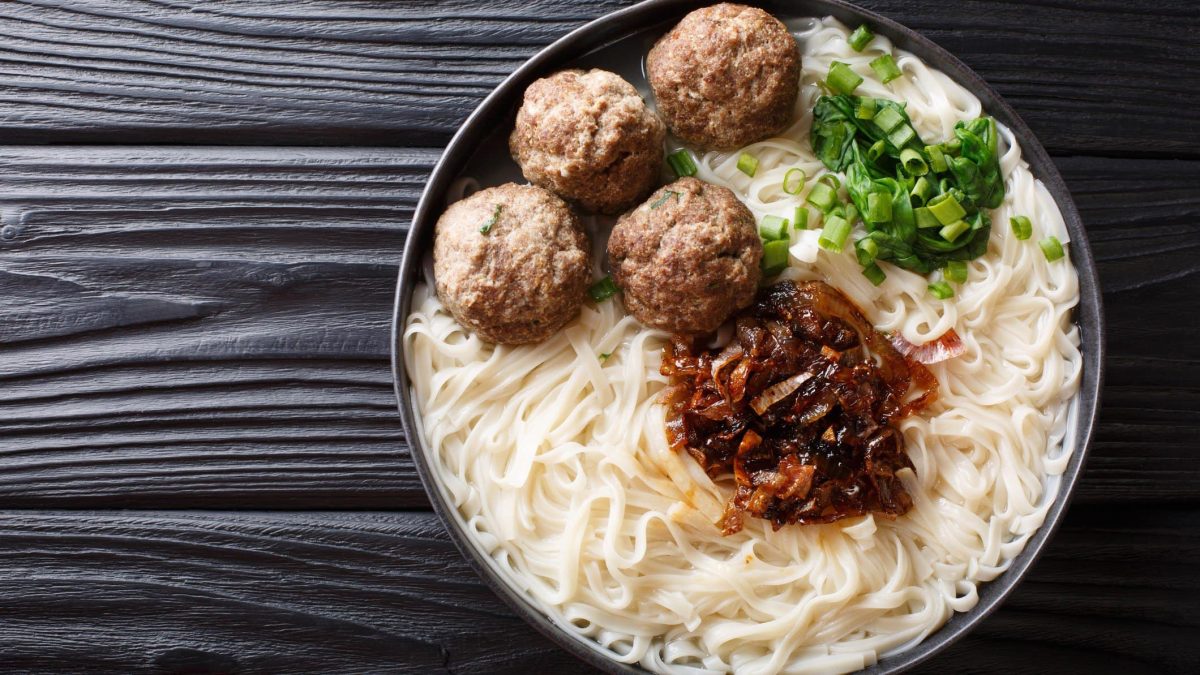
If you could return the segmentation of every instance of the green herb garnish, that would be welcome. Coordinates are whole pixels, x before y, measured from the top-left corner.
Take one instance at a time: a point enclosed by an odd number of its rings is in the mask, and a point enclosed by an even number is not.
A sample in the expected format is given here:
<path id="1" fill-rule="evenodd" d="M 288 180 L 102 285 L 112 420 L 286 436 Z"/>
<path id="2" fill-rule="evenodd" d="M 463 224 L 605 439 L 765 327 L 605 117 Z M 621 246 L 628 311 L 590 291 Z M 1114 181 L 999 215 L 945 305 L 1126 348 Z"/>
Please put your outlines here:
<path id="1" fill-rule="evenodd" d="M 774 276 L 782 272 L 787 266 L 789 258 L 789 252 L 788 248 L 789 244 L 787 240 L 774 240 L 763 243 L 763 256 L 761 262 L 761 268 L 764 276 Z"/>
<path id="2" fill-rule="evenodd" d="M 681 149 L 667 156 L 667 161 L 678 178 L 694 176 L 697 172 L 697 167 L 690 153 L 685 149 Z"/>
<path id="3" fill-rule="evenodd" d="M 741 153 L 736 164 L 737 169 L 749 177 L 754 177 L 759 165 L 759 160 L 754 156 L 747 153 Z"/>
<path id="4" fill-rule="evenodd" d="M 862 24 L 848 38 L 849 45 L 855 52 L 861 52 L 870 41 L 874 38 L 874 34 L 866 24 Z"/>
<path id="5" fill-rule="evenodd" d="M 808 229 L 809 211 L 806 207 L 800 206 L 795 207 L 793 221 L 795 229 L 800 230 Z"/>
<path id="6" fill-rule="evenodd" d="M 880 267 L 876 263 L 872 262 L 863 268 L 863 274 L 874 286 L 878 286 L 886 279 L 886 275 Z"/>
<path id="7" fill-rule="evenodd" d="M 825 225 L 817 240 L 820 247 L 833 252 L 841 252 L 851 230 L 851 224 L 846 219 L 836 215 L 831 215 L 825 219 Z"/>
<path id="8" fill-rule="evenodd" d="M 786 194 L 793 195 L 798 195 L 803 188 L 806 180 L 806 174 L 802 169 L 794 167 L 786 171 L 782 184 L 782 189 Z"/>
<path id="9" fill-rule="evenodd" d="M 946 266 L 943 270 L 943 274 L 946 279 L 960 284 L 966 282 L 968 275 L 967 265 L 965 261 L 957 260 L 952 260 L 947 262 Z"/>
<path id="10" fill-rule="evenodd" d="M 850 94 L 863 82 L 863 78 L 856 73 L 846 64 L 835 60 L 831 65 L 827 74 L 826 83 L 830 90 L 842 94 Z"/>
<path id="11" fill-rule="evenodd" d="M 670 190 L 666 190 L 662 196 L 650 204 L 650 209 L 656 209 L 663 205 L 669 198 L 674 197 L 679 198 L 680 193 Z"/>
<path id="12" fill-rule="evenodd" d="M 947 283 L 943 281 L 938 281 L 928 286 L 928 291 L 936 298 L 944 300 L 954 297 L 955 293 L 952 287 Z"/>
<path id="13" fill-rule="evenodd" d="M 1065 253 L 1061 243 L 1055 236 L 1049 236 L 1037 242 L 1047 261 L 1052 262 L 1056 261 L 1064 257 Z"/>
<path id="14" fill-rule="evenodd" d="M 589 296 L 593 301 L 598 303 L 608 299 L 617 293 L 619 289 L 610 275 L 606 277 L 592 284 L 587 291 Z"/>
<path id="15" fill-rule="evenodd" d="M 1032 235 L 1032 225 L 1030 219 L 1025 216 L 1019 215 L 1010 218 L 1010 225 L 1016 239 L 1021 240 L 1028 240 Z"/>
<path id="16" fill-rule="evenodd" d="M 913 126 L 902 103 L 880 98 L 871 99 L 875 114 L 867 120 L 857 113 L 868 99 L 844 94 L 823 96 L 816 102 L 811 138 L 814 153 L 830 171 L 844 172 L 846 190 L 858 213 L 863 214 L 867 233 L 856 245 L 869 238 L 873 243 L 874 258 L 861 261 L 865 270 L 876 258 L 925 275 L 945 267 L 949 261 L 970 261 L 986 252 L 991 222 L 986 210 L 998 207 L 1005 194 L 998 158 L 998 134 L 995 121 L 987 117 L 956 124 L 953 138 L 936 145 L 926 145 Z M 808 200 L 827 213 L 833 208 L 832 194 L 816 195 L 815 187 Z"/>
<path id="17" fill-rule="evenodd" d="M 891 54 L 885 54 L 873 60 L 869 64 L 883 83 L 886 84 L 900 77 L 901 73 L 894 60 Z"/>
<path id="18" fill-rule="evenodd" d="M 487 235 L 498 220 L 502 209 L 503 204 L 499 204 L 494 207 L 494 210 L 490 218 L 483 223 L 484 224 L 478 229 L 481 234 Z"/>
<path id="19" fill-rule="evenodd" d="M 766 241 L 771 241 L 789 238 L 787 233 L 789 222 L 787 219 L 773 215 L 766 215 L 759 224 L 759 230 L 760 238 Z"/>

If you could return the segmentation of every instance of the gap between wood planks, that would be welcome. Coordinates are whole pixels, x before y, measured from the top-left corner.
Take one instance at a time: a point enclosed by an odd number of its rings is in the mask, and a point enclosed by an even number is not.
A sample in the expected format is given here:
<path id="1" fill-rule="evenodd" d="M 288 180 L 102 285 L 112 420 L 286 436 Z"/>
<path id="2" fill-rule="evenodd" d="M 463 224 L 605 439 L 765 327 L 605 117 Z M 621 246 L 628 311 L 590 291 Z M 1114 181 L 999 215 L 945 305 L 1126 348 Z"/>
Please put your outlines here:
<path id="1" fill-rule="evenodd" d="M 0 507 L 343 508 L 424 507 L 427 503 L 407 450 L 391 388 L 388 338 L 396 270 L 409 217 L 438 150 L 419 149 L 86 147 L 0 147 L 5 189 L 0 195 L 0 385 L 1 435 Z M 1110 324 L 1105 406 L 1078 498 L 1084 501 L 1183 503 L 1200 502 L 1200 473 L 1190 451 L 1200 443 L 1200 399 L 1191 384 L 1200 376 L 1200 351 L 1176 310 L 1193 302 L 1198 240 L 1200 162 L 1060 158 L 1058 162 L 1084 216 L 1099 265 Z"/>
<path id="2" fill-rule="evenodd" d="M 128 672 L 189 667 L 207 672 L 243 670 L 346 672 L 531 672 L 580 672 L 580 665 L 512 614 L 482 583 L 448 539 L 436 517 L 427 512 L 305 513 L 18 511 L 0 511 L 0 577 L 6 596 L 0 607 L 0 644 L 6 668 Z M 1017 652 L 1051 669 L 1138 672 L 1193 672 L 1200 667 L 1200 652 L 1188 640 L 1200 627 L 1194 607 L 1200 604 L 1200 586 L 1190 562 L 1200 555 L 1200 540 L 1191 525 L 1200 514 L 1195 509 L 1134 508 L 1124 511 L 1077 505 L 1028 577 L 1000 609 L 969 636 L 919 670 L 923 672 L 1004 672 Z"/>

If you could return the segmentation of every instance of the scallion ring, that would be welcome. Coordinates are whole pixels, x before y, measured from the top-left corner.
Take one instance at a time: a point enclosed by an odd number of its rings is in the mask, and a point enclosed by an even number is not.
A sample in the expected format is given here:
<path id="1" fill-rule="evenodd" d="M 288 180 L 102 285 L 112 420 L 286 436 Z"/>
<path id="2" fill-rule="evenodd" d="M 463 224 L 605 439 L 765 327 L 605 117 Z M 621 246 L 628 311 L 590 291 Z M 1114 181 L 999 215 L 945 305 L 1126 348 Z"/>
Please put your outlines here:
<path id="1" fill-rule="evenodd" d="M 1010 225 L 1015 238 L 1019 240 L 1028 240 L 1032 235 L 1032 225 L 1029 218 L 1023 215 L 1019 215 L 1010 218 Z"/>
<path id="2" fill-rule="evenodd" d="M 936 298 L 944 300 L 954 297 L 955 293 L 952 287 L 944 281 L 939 281 L 928 285 L 928 291 Z"/>
<path id="3" fill-rule="evenodd" d="M 753 155 L 746 153 L 741 153 L 737 161 L 736 167 L 740 171 L 751 178 L 755 176 L 759 165 L 759 160 Z"/>
<path id="4" fill-rule="evenodd" d="M 851 224 L 843 218 L 836 216 L 830 216 L 825 220 L 825 225 L 818 239 L 818 243 L 820 247 L 835 253 L 840 253 L 851 230 Z"/>
<path id="5" fill-rule="evenodd" d="M 670 154 L 667 158 L 669 164 L 677 177 L 682 178 L 696 175 L 698 169 L 689 151 L 684 148 Z"/>
<path id="6" fill-rule="evenodd" d="M 1066 254 L 1061 243 L 1055 236 L 1051 235 L 1039 241 L 1038 244 L 1042 251 L 1047 261 L 1052 262 L 1062 259 Z"/>
<path id="7" fill-rule="evenodd" d="M 902 73 L 896 64 L 891 54 L 885 54 L 871 61 L 869 65 L 880 79 L 882 83 L 886 84 L 900 77 Z"/>
<path id="8" fill-rule="evenodd" d="M 806 174 L 801 168 L 793 167 L 785 173 L 782 184 L 782 188 L 785 193 L 791 195 L 798 195 L 803 189 L 806 179 Z"/>
<path id="9" fill-rule="evenodd" d="M 877 263 L 873 262 L 863 267 L 862 272 L 863 276 L 867 278 L 874 286 L 879 286 L 886 279 L 886 275 Z"/>
<path id="10" fill-rule="evenodd" d="M 866 24 L 862 24 L 852 32 L 848 39 L 849 46 L 856 52 L 861 52 L 874 37 L 874 35 L 870 29 Z"/>

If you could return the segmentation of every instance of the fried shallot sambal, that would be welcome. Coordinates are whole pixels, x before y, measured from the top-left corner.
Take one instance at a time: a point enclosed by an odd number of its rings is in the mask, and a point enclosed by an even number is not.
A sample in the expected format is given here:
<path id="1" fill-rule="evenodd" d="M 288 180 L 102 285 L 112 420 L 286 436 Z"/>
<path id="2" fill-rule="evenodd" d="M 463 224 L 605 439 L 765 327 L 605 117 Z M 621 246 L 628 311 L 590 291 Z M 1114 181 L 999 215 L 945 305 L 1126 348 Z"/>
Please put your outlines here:
<path id="1" fill-rule="evenodd" d="M 742 529 L 745 514 L 769 520 L 776 529 L 786 524 L 827 523 L 872 512 L 892 519 L 910 510 L 913 500 L 895 474 L 902 469 L 914 469 L 895 423 L 925 408 L 937 398 L 937 381 L 926 367 L 900 354 L 845 295 L 825 283 L 784 281 L 761 291 L 755 304 L 736 315 L 734 337 L 723 349 L 705 349 L 703 340 L 678 335 L 665 347 L 662 371 L 673 383 L 666 396 L 668 437 L 674 449 L 685 450 L 714 478 L 732 473 L 737 486 L 718 525 L 727 536 Z"/>

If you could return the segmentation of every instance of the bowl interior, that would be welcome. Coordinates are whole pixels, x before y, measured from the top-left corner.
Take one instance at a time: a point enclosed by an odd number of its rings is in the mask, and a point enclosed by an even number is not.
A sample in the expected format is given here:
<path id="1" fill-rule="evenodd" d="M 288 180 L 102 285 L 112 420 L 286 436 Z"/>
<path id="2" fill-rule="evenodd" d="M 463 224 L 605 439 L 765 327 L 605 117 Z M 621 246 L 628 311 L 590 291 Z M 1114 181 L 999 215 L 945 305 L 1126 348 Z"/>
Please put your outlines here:
<path id="1" fill-rule="evenodd" d="M 393 329 L 393 368 L 399 405 L 414 459 L 427 493 L 454 540 L 488 585 L 529 623 L 569 651 L 604 671 L 633 673 L 642 671 L 613 661 L 595 645 L 560 628 L 509 583 L 465 531 L 463 521 L 432 474 L 420 422 L 404 367 L 403 345 L 399 342 L 425 254 L 431 249 L 434 224 L 446 205 L 445 195 L 452 181 L 467 174 L 486 186 L 524 180 L 508 152 L 507 141 L 524 88 L 535 79 L 565 67 L 599 67 L 622 74 L 649 101 L 654 101 L 643 75 L 643 57 L 657 38 L 696 3 L 680 0 L 650 0 L 591 22 L 547 47 L 505 80 L 475 111 L 453 139 L 429 179 L 409 231 L 400 272 Z M 944 626 L 914 648 L 883 658 L 866 672 L 899 672 L 925 659 L 957 639 L 991 612 L 1019 581 L 1059 523 L 1085 458 L 1098 405 L 1103 351 L 1102 314 L 1095 267 L 1079 214 L 1058 172 L 1040 143 L 1011 107 L 960 61 L 922 36 L 886 18 L 837 0 L 811 0 L 795 2 L 755 2 L 790 25 L 807 17 L 834 16 L 851 26 L 863 23 L 952 77 L 980 99 L 986 112 L 1010 128 L 1021 145 L 1024 158 L 1057 202 L 1071 236 L 1071 253 L 1078 272 L 1081 298 L 1074 315 L 1081 332 L 1084 367 L 1080 390 L 1071 406 L 1064 448 L 1074 448 L 1067 471 L 1048 480 L 1046 487 L 1059 489 L 1045 522 L 1003 576 L 980 587 L 978 604 L 970 612 L 954 615 Z"/>

